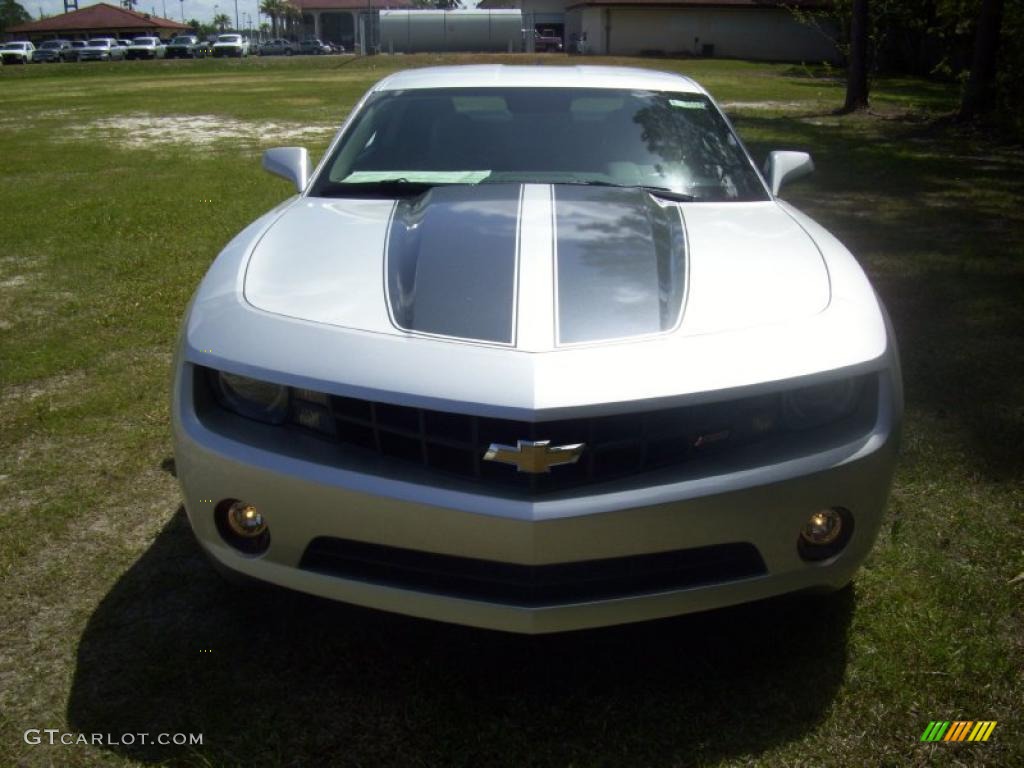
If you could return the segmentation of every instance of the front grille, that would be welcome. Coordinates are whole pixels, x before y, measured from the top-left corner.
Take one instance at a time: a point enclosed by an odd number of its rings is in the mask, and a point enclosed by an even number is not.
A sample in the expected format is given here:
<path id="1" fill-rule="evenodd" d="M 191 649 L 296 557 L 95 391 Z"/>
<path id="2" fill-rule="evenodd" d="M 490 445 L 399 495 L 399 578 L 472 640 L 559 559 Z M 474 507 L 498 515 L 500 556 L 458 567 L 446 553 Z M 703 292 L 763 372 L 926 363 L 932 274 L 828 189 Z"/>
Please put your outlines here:
<path id="1" fill-rule="evenodd" d="M 311 541 L 302 558 L 299 568 L 328 575 L 410 590 L 526 607 L 538 607 L 617 598 L 702 586 L 758 576 L 767 572 L 764 563 L 755 546 L 748 543 L 733 543 L 650 554 L 575 562 L 530 566 L 425 552 L 328 537 L 320 537 Z"/>
<path id="2" fill-rule="evenodd" d="M 537 422 L 493 418 L 413 407 L 291 388 L 287 427 L 313 433 L 343 447 L 398 464 L 413 464 L 442 476 L 467 478 L 487 486 L 534 495 L 608 481 L 655 470 L 678 466 L 704 457 L 729 454 L 789 430 L 783 412 L 783 395 L 776 393 L 712 403 L 621 414 Z M 519 472 L 515 466 L 483 459 L 491 444 L 515 447 L 518 441 L 549 441 L 551 446 L 585 444 L 577 463 L 555 466 L 547 473 Z M 872 388 L 864 386 L 869 377 L 860 377 L 857 390 L 862 393 Z"/>
<path id="3" fill-rule="evenodd" d="M 619 415 L 534 422 L 490 418 L 410 407 L 345 397 L 325 396 L 294 389 L 290 423 L 328 435 L 344 445 L 396 460 L 415 463 L 432 470 L 540 493 L 608 480 L 687 462 L 692 458 L 760 440 L 774 429 L 778 420 L 777 396 L 750 398 L 723 404 L 685 407 Z M 519 441 L 550 441 L 551 446 L 586 444 L 578 462 L 554 467 L 547 473 L 518 472 L 515 466 L 483 460 L 490 444 L 516 446 Z"/>

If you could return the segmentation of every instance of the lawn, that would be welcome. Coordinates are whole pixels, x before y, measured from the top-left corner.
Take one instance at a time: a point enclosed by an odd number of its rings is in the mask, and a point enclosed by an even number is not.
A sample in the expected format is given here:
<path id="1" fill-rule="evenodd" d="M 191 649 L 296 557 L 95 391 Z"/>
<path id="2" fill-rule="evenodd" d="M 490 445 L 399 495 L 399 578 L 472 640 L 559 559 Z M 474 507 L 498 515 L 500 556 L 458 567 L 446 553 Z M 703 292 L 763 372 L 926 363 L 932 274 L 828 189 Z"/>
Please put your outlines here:
<path id="1" fill-rule="evenodd" d="M 771 766 L 1024 765 L 1024 489 L 1024 151 L 951 126 L 941 118 L 956 106 L 955 88 L 906 78 L 877 81 L 872 114 L 836 117 L 843 85 L 828 73 L 796 66 L 721 61 L 605 60 L 692 73 L 724 104 L 757 158 L 772 148 L 808 149 L 819 171 L 783 195 L 833 230 L 861 259 L 893 316 L 902 351 L 908 408 L 901 462 L 881 536 L 852 587 L 828 598 L 789 599 L 624 628 L 531 638 L 438 625 L 269 590 L 235 591 L 211 572 L 192 539 L 175 484 L 168 426 L 168 372 L 178 323 L 191 293 L 221 246 L 244 224 L 288 195 L 288 185 L 260 171 L 259 152 L 268 145 L 304 143 L 319 157 L 336 126 L 372 82 L 398 67 L 512 58 L 407 56 L 4 67 L 0 77 L 0 766 L 186 765 L 521 766 L 767 765 Z M 76 734 L 203 733 L 203 745 L 30 745 L 22 733 L 47 727 Z M 918 740 L 930 720 L 998 720 L 988 743 L 924 744 Z"/>

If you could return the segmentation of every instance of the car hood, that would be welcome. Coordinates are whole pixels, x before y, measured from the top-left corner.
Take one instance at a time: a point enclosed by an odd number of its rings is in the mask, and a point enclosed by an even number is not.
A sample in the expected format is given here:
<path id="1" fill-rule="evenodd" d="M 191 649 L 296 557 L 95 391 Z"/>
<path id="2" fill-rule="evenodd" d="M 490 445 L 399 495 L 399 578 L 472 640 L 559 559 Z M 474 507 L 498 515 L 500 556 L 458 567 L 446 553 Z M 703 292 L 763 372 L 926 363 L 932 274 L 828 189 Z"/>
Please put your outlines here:
<path id="1" fill-rule="evenodd" d="M 830 303 L 829 275 L 816 244 L 778 203 L 671 203 L 636 189 L 558 185 L 494 185 L 437 187 L 416 198 L 398 200 L 300 198 L 282 212 L 253 249 L 244 277 L 244 298 L 255 308 L 301 320 L 375 332 L 427 336 L 540 351 L 564 346 L 645 338 L 665 334 L 699 334 L 789 321 L 821 312 Z"/>

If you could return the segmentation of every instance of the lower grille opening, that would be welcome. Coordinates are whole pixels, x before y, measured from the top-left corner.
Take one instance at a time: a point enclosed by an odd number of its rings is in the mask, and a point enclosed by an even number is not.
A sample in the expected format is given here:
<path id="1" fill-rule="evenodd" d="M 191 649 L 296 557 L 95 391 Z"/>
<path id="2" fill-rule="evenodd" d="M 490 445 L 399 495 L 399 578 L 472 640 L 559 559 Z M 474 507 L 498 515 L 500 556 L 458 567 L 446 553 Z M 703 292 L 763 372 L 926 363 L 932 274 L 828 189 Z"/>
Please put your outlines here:
<path id="1" fill-rule="evenodd" d="M 750 543 L 733 543 L 642 555 L 535 566 L 523 565 L 432 553 L 328 537 L 317 537 L 307 548 L 300 563 L 301 569 L 338 577 L 405 589 L 525 607 L 537 607 L 616 598 L 721 583 L 766 574 L 766 567 L 757 549 Z"/>

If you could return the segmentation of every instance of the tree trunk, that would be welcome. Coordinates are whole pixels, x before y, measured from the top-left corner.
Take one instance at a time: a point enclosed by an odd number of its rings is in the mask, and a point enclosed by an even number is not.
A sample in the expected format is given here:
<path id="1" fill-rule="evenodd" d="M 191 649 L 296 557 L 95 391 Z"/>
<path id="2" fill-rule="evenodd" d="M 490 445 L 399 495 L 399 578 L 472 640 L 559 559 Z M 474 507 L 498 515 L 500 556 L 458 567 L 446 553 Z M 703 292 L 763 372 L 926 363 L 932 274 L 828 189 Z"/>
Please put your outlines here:
<path id="1" fill-rule="evenodd" d="M 964 94 L 959 115 L 960 119 L 967 120 L 991 110 L 995 104 L 996 61 L 1002 20 L 1003 0 L 983 0 L 977 22 L 972 65 L 967 85 Z"/>
<path id="2" fill-rule="evenodd" d="M 868 41 L 869 17 L 868 0 L 853 0 L 851 27 L 851 45 L 848 63 L 846 99 L 842 112 L 850 112 L 868 107 L 869 84 L 868 79 Z"/>

